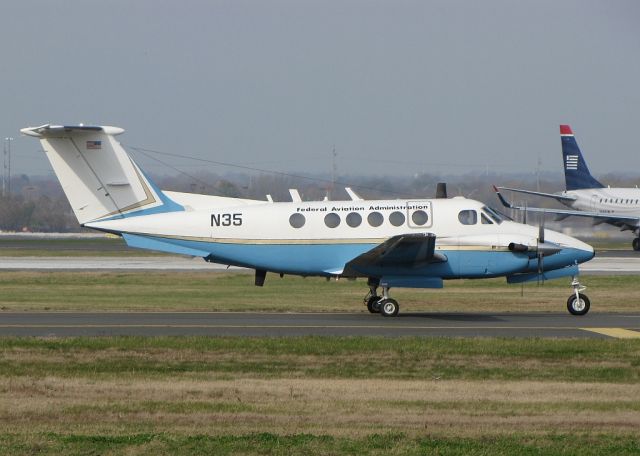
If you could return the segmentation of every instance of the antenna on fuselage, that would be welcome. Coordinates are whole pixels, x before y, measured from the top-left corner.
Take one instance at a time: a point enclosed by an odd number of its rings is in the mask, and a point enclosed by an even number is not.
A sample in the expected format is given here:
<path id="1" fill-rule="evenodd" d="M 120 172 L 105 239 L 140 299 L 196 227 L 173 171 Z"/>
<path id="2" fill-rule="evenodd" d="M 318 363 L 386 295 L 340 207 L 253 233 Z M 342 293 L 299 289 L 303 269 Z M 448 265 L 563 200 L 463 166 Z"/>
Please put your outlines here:
<path id="1" fill-rule="evenodd" d="M 440 199 L 444 199 L 448 198 L 447 193 L 447 188 L 446 183 L 437 183 L 436 194 L 435 198 Z"/>

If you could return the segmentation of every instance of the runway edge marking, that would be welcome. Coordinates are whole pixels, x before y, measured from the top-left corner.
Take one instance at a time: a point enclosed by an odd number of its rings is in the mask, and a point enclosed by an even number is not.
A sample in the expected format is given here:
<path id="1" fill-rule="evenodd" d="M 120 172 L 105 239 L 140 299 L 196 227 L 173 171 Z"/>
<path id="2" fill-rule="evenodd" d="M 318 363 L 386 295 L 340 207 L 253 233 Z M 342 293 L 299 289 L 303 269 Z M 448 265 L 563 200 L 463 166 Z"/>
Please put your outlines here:
<path id="1" fill-rule="evenodd" d="M 626 339 L 631 339 L 640 338 L 640 332 L 621 328 L 579 328 L 585 331 L 593 332 L 615 338 Z"/>

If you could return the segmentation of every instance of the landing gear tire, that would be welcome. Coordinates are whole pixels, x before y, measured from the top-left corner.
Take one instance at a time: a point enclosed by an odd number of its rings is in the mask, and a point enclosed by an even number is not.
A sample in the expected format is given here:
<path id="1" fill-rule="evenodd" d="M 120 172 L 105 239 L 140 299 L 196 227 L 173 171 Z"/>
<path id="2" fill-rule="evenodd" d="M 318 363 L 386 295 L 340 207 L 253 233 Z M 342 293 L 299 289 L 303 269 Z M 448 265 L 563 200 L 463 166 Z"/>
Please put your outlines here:
<path id="1" fill-rule="evenodd" d="M 640 238 L 634 238 L 632 242 L 632 246 L 634 251 L 640 251 Z"/>
<path id="2" fill-rule="evenodd" d="M 380 308 L 380 312 L 383 316 L 388 317 L 392 317 L 397 315 L 399 311 L 399 305 L 397 301 L 391 298 L 386 298 L 379 301 Z"/>
<path id="3" fill-rule="evenodd" d="M 368 298 L 367 303 L 367 308 L 370 313 L 380 313 L 381 306 L 379 301 L 381 300 L 381 296 L 372 296 Z"/>
<path id="4" fill-rule="evenodd" d="M 590 300 L 585 294 L 579 293 L 579 299 L 574 293 L 569 297 L 567 301 L 567 308 L 569 312 L 573 315 L 580 316 L 587 314 L 590 308 Z"/>

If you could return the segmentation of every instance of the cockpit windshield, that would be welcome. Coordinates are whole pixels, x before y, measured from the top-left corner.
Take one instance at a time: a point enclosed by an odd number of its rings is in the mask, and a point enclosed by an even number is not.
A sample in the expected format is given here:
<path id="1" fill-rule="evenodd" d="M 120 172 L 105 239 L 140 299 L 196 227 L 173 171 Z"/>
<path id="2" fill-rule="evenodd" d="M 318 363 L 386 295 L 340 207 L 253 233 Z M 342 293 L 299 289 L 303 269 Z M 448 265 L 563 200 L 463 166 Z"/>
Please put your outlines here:
<path id="1" fill-rule="evenodd" d="M 487 206 L 482 207 L 482 212 L 497 224 L 501 224 L 505 219 L 503 216 L 493 209 Z"/>

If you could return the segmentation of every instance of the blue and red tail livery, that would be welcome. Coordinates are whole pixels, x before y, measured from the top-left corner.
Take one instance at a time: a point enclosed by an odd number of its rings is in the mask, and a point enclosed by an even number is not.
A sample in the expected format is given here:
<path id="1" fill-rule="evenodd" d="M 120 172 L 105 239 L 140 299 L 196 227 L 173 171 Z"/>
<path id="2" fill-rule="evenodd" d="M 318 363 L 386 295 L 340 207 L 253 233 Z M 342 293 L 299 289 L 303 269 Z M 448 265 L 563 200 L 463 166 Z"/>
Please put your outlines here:
<path id="1" fill-rule="evenodd" d="M 576 139 L 569 125 L 560 125 L 560 130 L 562 146 L 563 161 L 566 186 L 566 190 L 574 190 L 596 188 L 603 188 L 604 186 L 592 176 L 578 146 Z"/>

